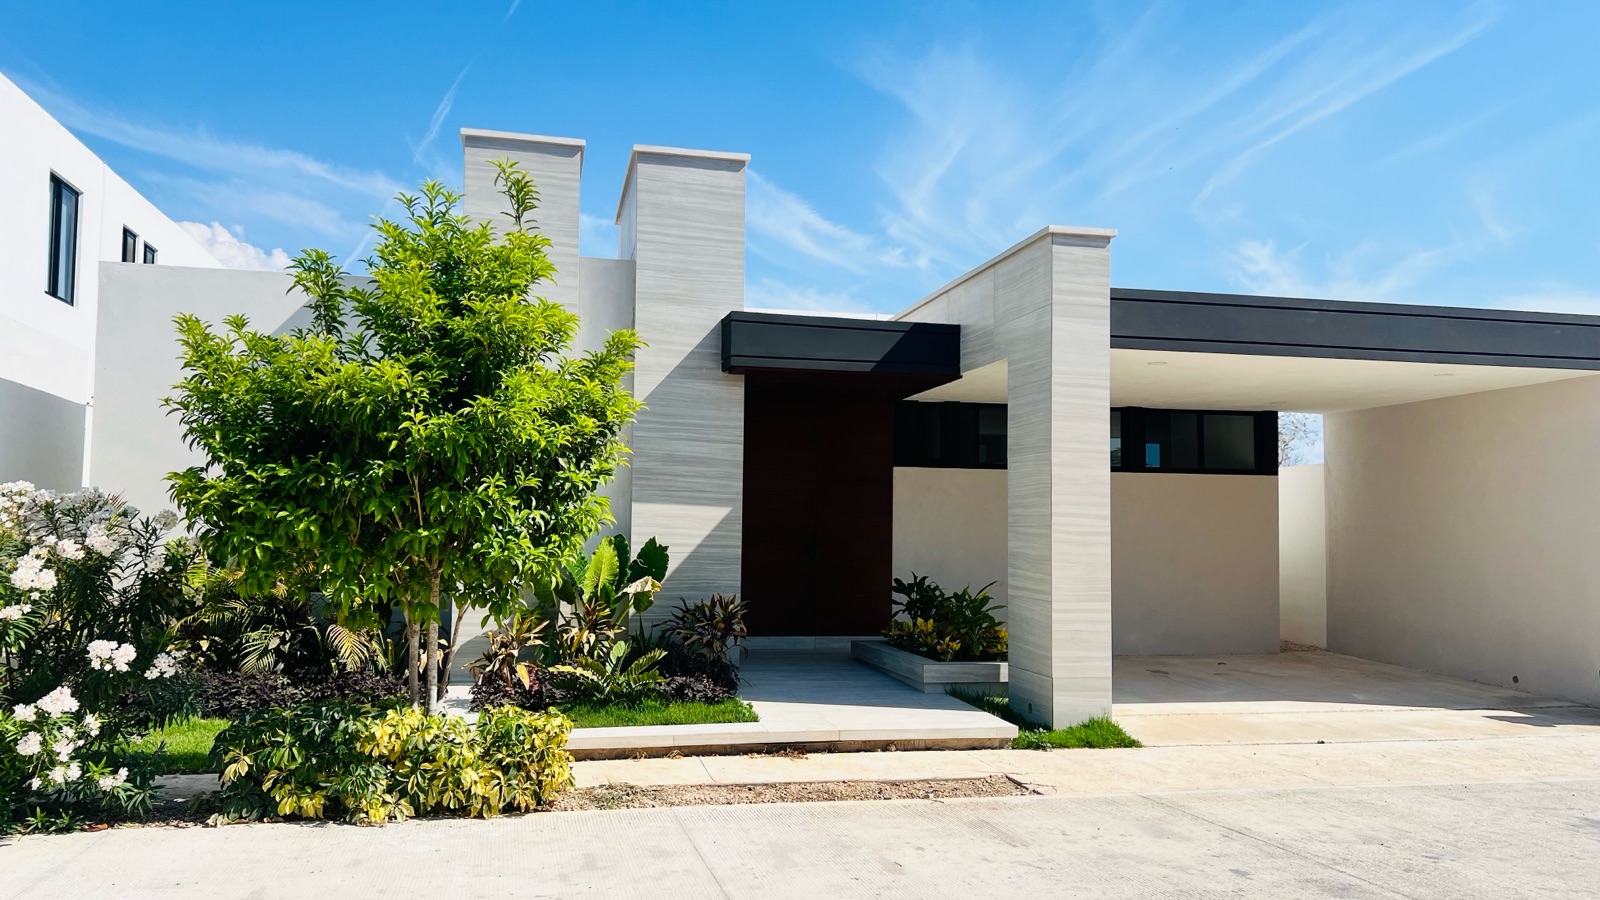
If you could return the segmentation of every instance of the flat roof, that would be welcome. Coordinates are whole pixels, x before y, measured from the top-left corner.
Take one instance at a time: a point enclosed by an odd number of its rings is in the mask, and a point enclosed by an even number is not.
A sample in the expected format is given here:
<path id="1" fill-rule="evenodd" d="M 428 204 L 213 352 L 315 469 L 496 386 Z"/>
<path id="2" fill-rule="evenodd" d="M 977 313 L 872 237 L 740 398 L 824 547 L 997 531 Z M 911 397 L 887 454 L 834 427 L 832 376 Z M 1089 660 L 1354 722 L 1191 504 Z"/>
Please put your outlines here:
<path id="1" fill-rule="evenodd" d="M 1111 288 L 1111 347 L 1126 349 L 1545 368 L 1600 370 L 1600 317 L 1494 309 L 1410 305 L 1196 292 Z"/>

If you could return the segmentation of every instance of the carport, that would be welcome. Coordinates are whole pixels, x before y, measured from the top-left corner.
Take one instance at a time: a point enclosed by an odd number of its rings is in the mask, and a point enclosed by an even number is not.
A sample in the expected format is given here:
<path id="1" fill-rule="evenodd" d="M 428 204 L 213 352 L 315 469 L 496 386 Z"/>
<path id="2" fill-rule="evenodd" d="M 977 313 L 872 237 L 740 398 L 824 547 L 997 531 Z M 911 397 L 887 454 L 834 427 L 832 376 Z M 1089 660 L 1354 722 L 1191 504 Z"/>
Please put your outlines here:
<path id="1" fill-rule="evenodd" d="M 915 542 L 901 540 L 903 518 L 896 507 L 896 571 L 903 547 L 921 546 L 923 568 L 956 558 L 964 568 L 941 573 L 955 584 L 987 582 L 999 568 L 1013 635 L 1010 692 L 1018 711 L 1060 724 L 1109 710 L 1124 695 L 1115 682 L 1160 664 L 1112 666 L 1119 657 L 1274 656 L 1280 636 L 1280 577 L 1319 583 L 1326 620 L 1325 646 L 1331 653 L 1569 702 L 1600 705 L 1600 566 L 1590 549 L 1600 537 L 1600 488 L 1588 470 L 1600 449 L 1600 319 L 1571 315 L 1109 288 L 1109 231 L 1051 227 L 1011 248 L 902 313 L 900 320 L 961 325 L 961 378 L 910 397 L 915 402 L 1005 406 L 1005 472 L 981 493 L 931 469 L 917 472 L 924 495 L 960 501 L 923 503 L 915 521 L 954 520 L 942 535 L 923 527 Z M 1316 572 L 1299 556 L 1281 569 L 1279 487 L 1272 422 L 1279 411 L 1323 414 L 1325 441 L 1321 512 L 1284 514 L 1317 516 Z M 1363 678 L 1369 693 L 1384 681 L 1377 668 Z"/>

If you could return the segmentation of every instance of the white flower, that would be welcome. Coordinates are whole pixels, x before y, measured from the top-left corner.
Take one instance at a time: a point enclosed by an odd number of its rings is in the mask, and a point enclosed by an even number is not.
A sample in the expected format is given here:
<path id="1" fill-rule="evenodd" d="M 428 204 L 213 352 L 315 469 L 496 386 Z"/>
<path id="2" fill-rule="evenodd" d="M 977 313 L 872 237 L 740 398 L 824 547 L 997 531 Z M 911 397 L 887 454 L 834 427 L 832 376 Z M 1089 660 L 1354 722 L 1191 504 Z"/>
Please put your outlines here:
<path id="1" fill-rule="evenodd" d="M 81 777 L 82 771 L 80 764 L 73 762 L 67 766 L 66 776 L 68 781 L 76 781 Z"/>
<path id="2" fill-rule="evenodd" d="M 36 719 L 36 710 L 32 705 L 24 704 L 16 704 L 13 709 L 13 717 L 19 721 L 31 722 Z"/>
<path id="3" fill-rule="evenodd" d="M 48 715 L 55 716 L 76 711 L 79 707 L 79 703 L 67 686 L 61 686 L 38 701 L 37 707 Z"/>
<path id="4" fill-rule="evenodd" d="M 145 677 L 150 680 L 170 677 L 177 673 L 177 659 L 172 653 L 162 652 L 155 657 L 149 670 L 145 673 Z"/>
<path id="5" fill-rule="evenodd" d="M 29 781 L 30 790 L 38 791 L 42 784 L 41 778 L 35 777 Z"/>
<path id="6" fill-rule="evenodd" d="M 55 546 L 55 551 L 60 557 L 70 560 L 78 560 L 82 558 L 84 554 L 82 547 L 75 541 L 63 539 L 57 542 Z"/>
<path id="7" fill-rule="evenodd" d="M 56 755 L 58 760 L 65 762 L 70 758 L 71 754 L 76 748 L 76 744 L 69 738 L 64 737 L 59 739 L 52 745 L 52 749 Z"/>
<path id="8" fill-rule="evenodd" d="M 90 550 L 102 556 L 111 556 L 117 551 L 117 543 L 108 533 L 104 526 L 100 524 L 94 524 L 89 527 L 85 537 L 85 546 Z"/>
<path id="9" fill-rule="evenodd" d="M 84 716 L 83 723 L 85 729 L 91 737 L 98 736 L 101 726 L 101 721 L 92 713 Z"/>
<path id="10" fill-rule="evenodd" d="M 58 765 L 50 770 L 48 777 L 50 781 L 58 785 L 63 784 L 67 781 L 67 767 Z"/>
<path id="11" fill-rule="evenodd" d="M 4 607 L 0 607 L 0 620 L 9 621 L 18 621 L 25 615 L 30 612 L 32 607 L 29 604 L 23 603 Z"/>
<path id="12" fill-rule="evenodd" d="M 128 776 L 128 770 L 125 768 L 120 768 L 116 774 L 103 776 L 98 779 L 98 783 L 101 789 L 109 791 L 125 783 Z"/>
<path id="13" fill-rule="evenodd" d="M 164 531 L 173 529 L 178 523 L 178 516 L 172 510 L 164 510 L 153 517 L 153 524 Z"/>
<path id="14" fill-rule="evenodd" d="M 127 672 L 138 651 L 130 644 L 124 643 L 120 645 L 113 641 L 105 640 L 98 640 L 90 643 L 87 648 L 91 668 L 99 670 Z"/>
<path id="15" fill-rule="evenodd" d="M 36 546 L 18 561 L 9 579 L 14 587 L 22 591 L 52 591 L 56 585 L 56 574 L 51 570 L 44 567 L 46 560 L 43 547 Z"/>
<path id="16" fill-rule="evenodd" d="M 42 737 L 36 732 L 30 732 L 17 742 L 16 749 L 17 753 L 22 756 L 33 756 L 40 752 L 43 746 Z"/>

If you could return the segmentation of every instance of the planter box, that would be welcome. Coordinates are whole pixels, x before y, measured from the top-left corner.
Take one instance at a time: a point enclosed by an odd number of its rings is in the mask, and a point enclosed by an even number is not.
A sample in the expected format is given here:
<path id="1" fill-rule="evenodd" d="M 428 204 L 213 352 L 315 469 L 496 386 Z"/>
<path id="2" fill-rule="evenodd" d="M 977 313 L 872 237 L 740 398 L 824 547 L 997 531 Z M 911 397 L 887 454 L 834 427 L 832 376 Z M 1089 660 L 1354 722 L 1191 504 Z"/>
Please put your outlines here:
<path id="1" fill-rule="evenodd" d="M 925 693 L 946 693 L 949 688 L 957 687 L 978 693 L 997 694 L 1006 692 L 1009 665 L 1005 662 L 940 662 L 891 647 L 883 640 L 858 640 L 851 643 L 851 653 L 853 657 Z"/>

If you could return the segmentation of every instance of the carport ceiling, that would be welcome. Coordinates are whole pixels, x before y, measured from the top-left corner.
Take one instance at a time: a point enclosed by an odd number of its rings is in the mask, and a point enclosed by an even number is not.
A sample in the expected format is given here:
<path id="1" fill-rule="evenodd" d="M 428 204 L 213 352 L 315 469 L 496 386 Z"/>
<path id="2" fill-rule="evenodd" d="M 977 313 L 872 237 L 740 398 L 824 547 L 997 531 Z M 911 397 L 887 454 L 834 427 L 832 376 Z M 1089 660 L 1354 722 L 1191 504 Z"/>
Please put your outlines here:
<path id="1" fill-rule="evenodd" d="M 1597 377 L 1594 371 L 1369 360 L 1111 349 L 1111 393 L 1113 406 L 1300 411 L 1326 413 L 1392 405 L 1581 377 Z"/>

